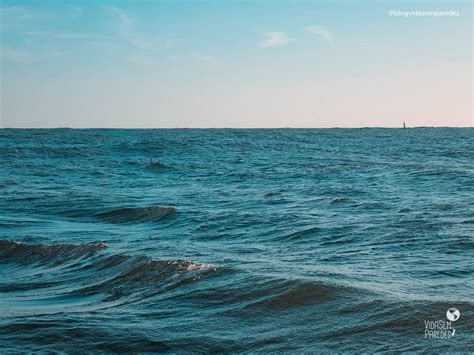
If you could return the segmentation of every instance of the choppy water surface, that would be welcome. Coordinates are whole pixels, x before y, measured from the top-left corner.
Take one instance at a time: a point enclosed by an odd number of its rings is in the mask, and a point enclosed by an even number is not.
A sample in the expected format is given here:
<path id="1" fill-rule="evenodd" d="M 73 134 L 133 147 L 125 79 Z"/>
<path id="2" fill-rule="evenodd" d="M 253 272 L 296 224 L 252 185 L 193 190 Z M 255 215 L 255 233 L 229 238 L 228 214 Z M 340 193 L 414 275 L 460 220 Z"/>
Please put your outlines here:
<path id="1" fill-rule="evenodd" d="M 224 130 L 0 130 L 0 351 L 182 351 L 186 352 L 277 351 L 473 351 L 474 153 L 474 129 L 420 129 Z M 452 339 L 424 339 L 425 320 L 446 320 L 446 310 L 452 306 L 460 310 L 461 318 L 454 323 L 457 332 Z"/>

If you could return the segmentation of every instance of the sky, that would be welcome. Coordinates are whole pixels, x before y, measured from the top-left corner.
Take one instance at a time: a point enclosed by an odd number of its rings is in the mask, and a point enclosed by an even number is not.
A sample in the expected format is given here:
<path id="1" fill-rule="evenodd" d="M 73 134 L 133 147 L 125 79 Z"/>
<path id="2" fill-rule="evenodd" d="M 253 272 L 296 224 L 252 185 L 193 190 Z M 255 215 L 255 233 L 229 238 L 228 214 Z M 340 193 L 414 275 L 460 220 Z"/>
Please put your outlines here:
<path id="1" fill-rule="evenodd" d="M 126 128 L 217 127 L 401 127 L 404 120 L 408 126 L 473 126 L 473 73 L 472 1 L 420 0 L 416 1 L 282 0 L 198 1 L 119 1 L 15 1 L 1 0 L 0 5 L 0 127 L 122 127 Z M 426 12 L 420 16 L 410 11 Z"/>

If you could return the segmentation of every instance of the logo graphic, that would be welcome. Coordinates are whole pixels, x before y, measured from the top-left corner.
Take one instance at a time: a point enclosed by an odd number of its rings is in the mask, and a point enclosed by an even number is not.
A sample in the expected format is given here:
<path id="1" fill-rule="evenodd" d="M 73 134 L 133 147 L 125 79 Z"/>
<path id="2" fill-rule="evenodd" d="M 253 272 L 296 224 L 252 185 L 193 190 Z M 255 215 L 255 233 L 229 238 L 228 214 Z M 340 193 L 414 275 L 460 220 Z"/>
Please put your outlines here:
<path id="1" fill-rule="evenodd" d="M 458 320 L 460 316 L 460 312 L 458 309 L 454 308 L 449 308 L 446 314 L 448 320 L 453 322 Z"/>
<path id="2" fill-rule="evenodd" d="M 424 335 L 425 339 L 449 339 L 455 336 L 456 330 L 453 326 L 453 322 L 457 321 L 460 317 L 460 311 L 453 307 L 454 308 L 449 308 L 447 312 L 446 311 L 447 320 L 440 319 L 438 320 L 424 320 L 425 327 L 425 331 Z"/>

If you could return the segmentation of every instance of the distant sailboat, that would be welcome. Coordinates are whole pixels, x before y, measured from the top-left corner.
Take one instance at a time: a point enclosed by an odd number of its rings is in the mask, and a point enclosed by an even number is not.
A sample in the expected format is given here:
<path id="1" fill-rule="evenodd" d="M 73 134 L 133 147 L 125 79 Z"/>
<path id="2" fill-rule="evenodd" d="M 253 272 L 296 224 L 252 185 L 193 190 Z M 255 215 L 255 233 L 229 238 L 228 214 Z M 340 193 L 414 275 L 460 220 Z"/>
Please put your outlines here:
<path id="1" fill-rule="evenodd" d="M 403 128 L 406 128 L 405 121 L 403 123 Z"/>

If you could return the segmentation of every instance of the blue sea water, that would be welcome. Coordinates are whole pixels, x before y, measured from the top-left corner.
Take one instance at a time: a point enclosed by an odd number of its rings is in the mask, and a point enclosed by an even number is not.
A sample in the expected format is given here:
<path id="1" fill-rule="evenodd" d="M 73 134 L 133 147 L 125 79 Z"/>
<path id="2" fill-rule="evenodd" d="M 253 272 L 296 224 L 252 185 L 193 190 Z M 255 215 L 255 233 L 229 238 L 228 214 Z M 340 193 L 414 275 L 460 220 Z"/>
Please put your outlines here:
<path id="1" fill-rule="evenodd" d="M 215 352 L 293 352 L 474 351 L 474 265 L 474 129 L 420 128 L 414 129 L 290 129 L 240 130 L 229 129 L 137 130 L 34 130 L 0 129 L 0 351 Z M 456 335 L 446 339 L 425 339 L 425 321 L 446 320 L 446 311 L 453 306 L 460 311 L 460 319 L 452 323 Z"/>

